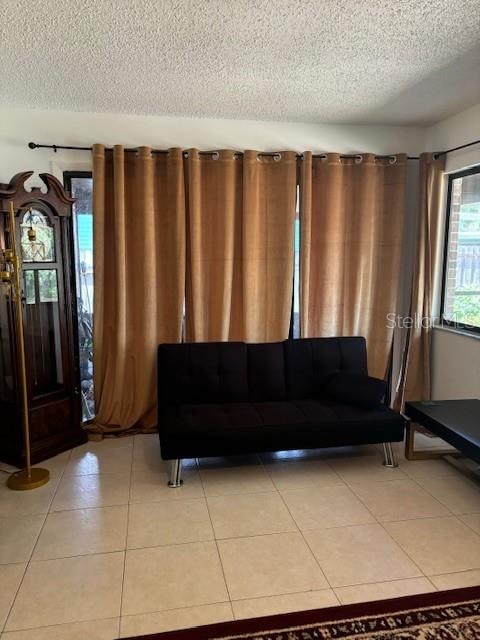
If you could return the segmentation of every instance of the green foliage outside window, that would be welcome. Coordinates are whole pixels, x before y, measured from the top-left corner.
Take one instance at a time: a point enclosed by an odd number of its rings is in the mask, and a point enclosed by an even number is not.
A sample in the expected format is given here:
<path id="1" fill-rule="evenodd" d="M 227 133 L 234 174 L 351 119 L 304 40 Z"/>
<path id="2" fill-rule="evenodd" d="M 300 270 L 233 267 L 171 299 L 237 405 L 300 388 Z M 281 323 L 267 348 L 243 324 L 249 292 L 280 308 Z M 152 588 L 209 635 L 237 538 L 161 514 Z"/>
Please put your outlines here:
<path id="1" fill-rule="evenodd" d="M 467 325 L 476 327 L 480 327 L 480 293 L 473 293 L 470 295 L 457 295 L 454 300 L 453 319 L 457 322 Z"/>

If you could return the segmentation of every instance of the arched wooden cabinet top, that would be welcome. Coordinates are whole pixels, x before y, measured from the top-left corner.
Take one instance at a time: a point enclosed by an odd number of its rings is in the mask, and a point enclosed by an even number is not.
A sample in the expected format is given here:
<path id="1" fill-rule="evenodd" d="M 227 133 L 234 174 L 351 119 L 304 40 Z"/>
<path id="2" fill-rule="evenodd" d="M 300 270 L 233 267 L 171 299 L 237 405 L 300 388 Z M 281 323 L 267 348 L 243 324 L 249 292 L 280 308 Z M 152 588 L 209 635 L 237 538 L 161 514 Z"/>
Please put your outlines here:
<path id="1" fill-rule="evenodd" d="M 43 203 L 47 205 L 59 216 L 71 216 L 71 208 L 75 201 L 66 191 L 60 181 L 53 175 L 46 173 L 39 174 L 40 178 L 45 185 L 47 189 L 45 193 L 40 187 L 25 188 L 25 183 L 34 173 L 33 171 L 19 172 L 12 178 L 8 184 L 0 183 L 0 201 L 2 201 L 2 209 L 6 208 L 5 205 L 13 199 L 16 209 L 27 205 L 34 202 Z"/>

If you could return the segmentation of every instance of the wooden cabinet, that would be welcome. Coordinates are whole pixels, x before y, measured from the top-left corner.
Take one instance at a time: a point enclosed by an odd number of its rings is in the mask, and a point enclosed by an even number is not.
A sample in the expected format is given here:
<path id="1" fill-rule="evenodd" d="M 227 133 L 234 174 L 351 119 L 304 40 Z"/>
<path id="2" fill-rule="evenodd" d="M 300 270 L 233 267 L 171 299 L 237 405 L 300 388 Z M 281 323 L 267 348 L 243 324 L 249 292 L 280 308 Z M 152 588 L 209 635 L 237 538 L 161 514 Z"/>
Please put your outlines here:
<path id="1" fill-rule="evenodd" d="M 23 305 L 32 463 L 36 463 L 85 441 L 87 436 L 81 425 L 75 295 L 75 274 L 73 262 L 73 234 L 71 208 L 73 201 L 56 178 L 48 174 L 39 175 L 47 188 L 45 193 L 38 188 L 27 191 L 24 184 L 33 172 L 27 172 L 15 175 L 8 185 L 0 184 L 0 250 L 11 247 L 6 211 L 10 201 L 14 201 L 18 250 L 22 260 Z M 0 294 L 0 460 L 23 467 L 23 449 L 18 388 L 15 311 L 8 288 L 4 286 Z"/>

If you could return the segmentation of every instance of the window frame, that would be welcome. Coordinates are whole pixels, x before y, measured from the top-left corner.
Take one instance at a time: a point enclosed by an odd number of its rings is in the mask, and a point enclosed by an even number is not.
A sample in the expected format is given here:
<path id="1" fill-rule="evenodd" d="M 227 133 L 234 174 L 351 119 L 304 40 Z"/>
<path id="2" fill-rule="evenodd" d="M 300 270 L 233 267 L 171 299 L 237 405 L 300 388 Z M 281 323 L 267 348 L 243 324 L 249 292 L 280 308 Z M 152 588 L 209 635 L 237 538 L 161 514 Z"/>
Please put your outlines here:
<path id="1" fill-rule="evenodd" d="M 65 189 L 71 194 L 72 178 L 86 178 L 93 179 L 93 171 L 76 171 L 70 170 L 63 172 L 63 180 Z"/>
<path id="2" fill-rule="evenodd" d="M 448 263 L 449 242 L 450 236 L 451 212 L 451 204 L 453 185 L 453 180 L 472 175 L 480 174 L 480 163 L 469 168 L 448 174 L 448 183 L 445 214 L 443 259 L 442 272 L 441 307 L 440 310 L 440 325 L 444 327 L 455 329 L 474 334 L 480 334 L 480 326 L 471 325 L 446 319 L 444 316 L 445 308 L 446 286 Z"/>
<path id="3" fill-rule="evenodd" d="M 93 179 L 93 171 L 75 170 L 63 171 L 63 182 L 65 190 L 66 190 L 70 196 L 72 192 L 72 179 L 79 178 Z M 73 304 L 74 326 L 74 334 L 77 345 L 79 345 L 79 323 L 77 303 Z M 96 413 L 94 408 L 92 417 L 85 417 L 83 405 L 83 401 L 82 399 L 81 414 L 81 424 L 85 427 L 94 422 Z M 76 232 L 72 225 L 71 244 L 71 250 L 74 261 L 76 263 Z M 80 346 L 78 346 L 77 365 L 78 369 L 79 385 L 81 380 L 80 361 Z M 75 280 L 76 298 L 78 297 L 77 267 L 75 263 Z"/>

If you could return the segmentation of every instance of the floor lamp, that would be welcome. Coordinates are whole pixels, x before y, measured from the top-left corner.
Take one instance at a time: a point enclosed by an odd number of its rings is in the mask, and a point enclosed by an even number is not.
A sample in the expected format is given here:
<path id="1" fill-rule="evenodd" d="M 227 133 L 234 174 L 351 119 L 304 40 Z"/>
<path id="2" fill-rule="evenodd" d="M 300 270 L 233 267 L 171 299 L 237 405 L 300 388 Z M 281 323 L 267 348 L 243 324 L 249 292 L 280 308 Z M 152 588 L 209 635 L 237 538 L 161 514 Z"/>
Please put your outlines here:
<path id="1" fill-rule="evenodd" d="M 0 272 L 0 281 L 9 289 L 14 303 L 17 328 L 17 358 L 19 374 L 18 376 L 21 407 L 22 427 L 25 452 L 25 468 L 10 475 L 7 480 L 7 486 L 13 490 L 30 490 L 40 487 L 49 481 L 49 470 L 31 466 L 27 376 L 26 371 L 26 361 L 22 298 L 22 270 L 20 254 L 18 247 L 15 220 L 15 213 L 13 201 L 10 201 L 8 214 L 9 224 L 9 238 L 10 248 L 4 250 L 4 263 Z M 28 229 L 29 240 L 33 242 L 36 238 L 34 229 Z"/>

